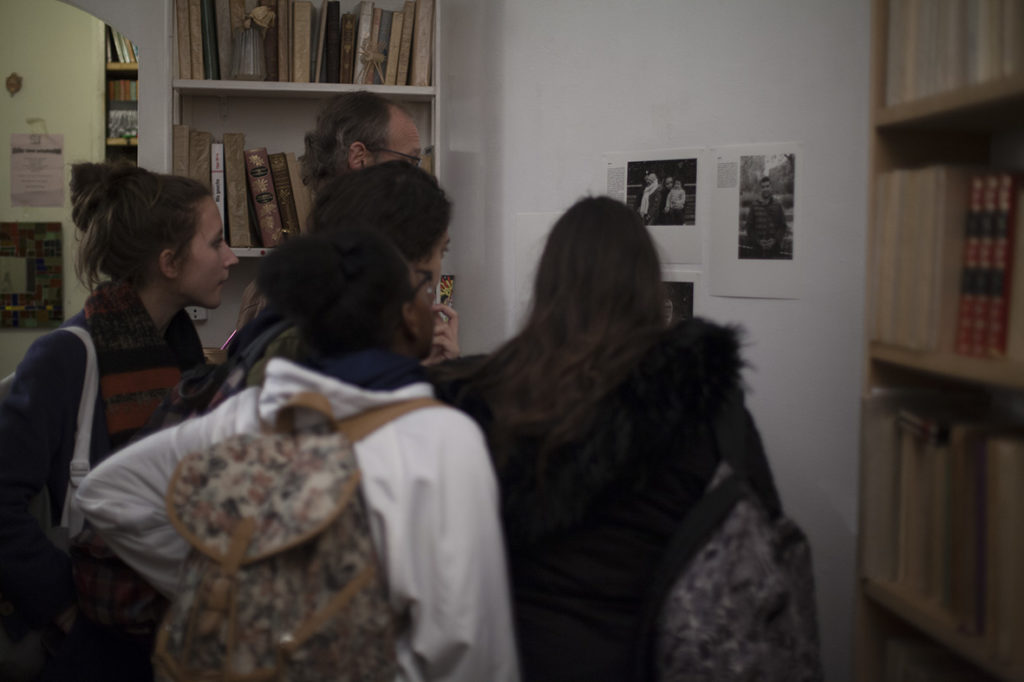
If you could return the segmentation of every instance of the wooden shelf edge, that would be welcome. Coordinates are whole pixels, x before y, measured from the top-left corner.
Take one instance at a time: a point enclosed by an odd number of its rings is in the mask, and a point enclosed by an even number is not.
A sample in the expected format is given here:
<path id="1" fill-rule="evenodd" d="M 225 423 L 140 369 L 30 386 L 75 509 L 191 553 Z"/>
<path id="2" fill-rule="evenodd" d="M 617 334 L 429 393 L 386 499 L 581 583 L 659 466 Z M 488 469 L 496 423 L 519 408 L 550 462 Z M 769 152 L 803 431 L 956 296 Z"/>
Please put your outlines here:
<path id="1" fill-rule="evenodd" d="M 106 62 L 106 71 L 113 71 L 138 72 L 138 63 Z"/>
<path id="2" fill-rule="evenodd" d="M 982 637 L 967 635 L 957 632 L 951 619 L 933 604 L 919 597 L 909 594 L 898 585 L 862 578 L 863 594 L 874 603 L 918 629 L 993 676 L 1006 680 L 1024 680 L 1024 665 L 1013 665 L 991 659 L 988 649 L 988 645 Z"/>
<path id="3" fill-rule="evenodd" d="M 1024 363 L 1018 361 L 976 358 L 944 353 L 923 353 L 872 342 L 870 346 L 870 356 L 872 360 L 891 364 L 948 378 L 1014 389 L 1024 389 Z"/>
<path id="4" fill-rule="evenodd" d="M 230 97 L 293 98 L 297 97 L 314 98 L 326 98 L 339 93 L 366 90 L 386 96 L 410 100 L 428 101 L 436 96 L 435 87 L 363 85 L 328 83 L 303 83 L 268 81 L 212 80 L 174 80 L 171 87 L 179 94 Z"/>
<path id="5" fill-rule="evenodd" d="M 1012 76 L 977 84 L 953 91 L 935 94 L 908 102 L 881 108 L 875 112 L 874 123 L 877 128 L 884 128 L 928 122 L 934 119 L 939 120 L 956 117 L 974 110 L 998 106 L 1008 101 L 1017 99 L 1024 102 L 1024 74 L 1016 74 Z"/>
<path id="6" fill-rule="evenodd" d="M 131 138 L 106 138 L 106 146 L 125 146 L 138 147 L 138 137 L 133 137 Z"/>

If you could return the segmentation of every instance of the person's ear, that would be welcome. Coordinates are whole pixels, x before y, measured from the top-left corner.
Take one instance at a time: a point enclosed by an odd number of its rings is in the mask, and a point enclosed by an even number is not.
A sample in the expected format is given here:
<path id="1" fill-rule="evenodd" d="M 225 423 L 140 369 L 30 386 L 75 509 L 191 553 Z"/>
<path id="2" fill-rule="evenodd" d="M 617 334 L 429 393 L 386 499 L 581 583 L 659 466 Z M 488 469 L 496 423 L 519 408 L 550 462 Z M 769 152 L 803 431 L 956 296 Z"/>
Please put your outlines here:
<path id="1" fill-rule="evenodd" d="M 174 252 L 170 249 L 163 249 L 158 256 L 158 269 L 163 276 L 168 279 L 174 279 L 178 277 L 181 269 L 178 260 L 175 256 Z"/>
<path id="2" fill-rule="evenodd" d="M 349 145 L 348 152 L 347 161 L 349 169 L 354 170 L 362 169 L 369 165 L 371 160 L 371 153 L 362 141 L 356 141 Z"/>

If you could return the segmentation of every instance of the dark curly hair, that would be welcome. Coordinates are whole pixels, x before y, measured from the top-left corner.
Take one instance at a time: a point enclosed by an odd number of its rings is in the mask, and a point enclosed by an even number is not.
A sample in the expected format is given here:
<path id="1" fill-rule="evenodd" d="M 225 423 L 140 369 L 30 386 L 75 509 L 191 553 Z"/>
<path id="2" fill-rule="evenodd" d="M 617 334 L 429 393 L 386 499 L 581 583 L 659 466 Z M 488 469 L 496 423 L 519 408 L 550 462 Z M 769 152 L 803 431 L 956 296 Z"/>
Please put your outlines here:
<path id="1" fill-rule="evenodd" d="M 314 233 L 344 228 L 350 223 L 369 224 L 388 235 L 409 262 L 418 262 L 430 257 L 448 228 L 451 215 L 451 204 L 434 176 L 403 161 L 390 161 L 330 179 L 315 197 L 310 231 Z"/>

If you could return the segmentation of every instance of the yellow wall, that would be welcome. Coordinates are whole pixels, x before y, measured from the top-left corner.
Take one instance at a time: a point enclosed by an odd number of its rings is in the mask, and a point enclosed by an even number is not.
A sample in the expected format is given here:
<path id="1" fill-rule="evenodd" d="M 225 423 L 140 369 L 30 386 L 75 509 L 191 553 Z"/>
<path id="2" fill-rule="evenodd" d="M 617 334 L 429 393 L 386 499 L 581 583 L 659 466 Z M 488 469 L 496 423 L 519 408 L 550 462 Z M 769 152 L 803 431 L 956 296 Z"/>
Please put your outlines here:
<path id="1" fill-rule="evenodd" d="M 102 22 L 80 10 L 57 0 L 2 0 L 4 18 L 0 25 L 0 81 L 14 72 L 23 78 L 22 90 L 13 96 L 0 91 L 0 222 L 60 222 L 64 223 L 65 315 L 76 314 L 84 302 L 87 291 L 76 280 L 74 269 L 77 241 L 71 221 L 67 183 L 71 164 L 79 161 L 100 160 L 104 157 L 105 124 L 104 119 L 104 27 Z M 12 207 L 10 193 L 10 135 L 14 133 L 64 134 L 64 207 L 42 208 Z M 43 332 L 0 328 L 0 377 L 12 371 L 33 340 Z"/>

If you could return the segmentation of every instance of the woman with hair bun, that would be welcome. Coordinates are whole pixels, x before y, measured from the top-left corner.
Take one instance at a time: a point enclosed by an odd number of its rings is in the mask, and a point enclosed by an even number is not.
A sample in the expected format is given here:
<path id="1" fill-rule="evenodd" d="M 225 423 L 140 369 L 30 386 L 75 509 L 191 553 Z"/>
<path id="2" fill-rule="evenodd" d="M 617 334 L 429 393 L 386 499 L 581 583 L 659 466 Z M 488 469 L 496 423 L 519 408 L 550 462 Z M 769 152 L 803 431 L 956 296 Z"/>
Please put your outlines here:
<path id="1" fill-rule="evenodd" d="M 82 310 L 63 324 L 87 329 L 95 347 L 100 381 L 91 433 L 90 463 L 93 467 L 129 441 L 185 370 L 205 361 L 199 337 L 184 308 L 193 305 L 214 308 L 220 304 L 222 287 L 237 259 L 223 240 L 220 216 L 208 189 L 192 179 L 154 173 L 130 164 L 79 163 L 71 171 L 72 219 L 81 236 L 76 270 L 80 279 L 91 291 Z M 3 626 L 15 641 L 29 628 L 43 628 L 50 655 L 43 673 L 44 680 L 143 680 L 152 676 L 149 660 L 149 638 L 96 623 L 77 611 L 70 557 L 49 541 L 27 509 L 29 501 L 46 486 L 55 523 L 62 516 L 86 363 L 85 345 L 71 334 L 56 333 L 43 335 L 33 343 L 19 365 L 11 391 L 0 407 L 0 596 L 15 611 L 4 613 Z"/>
<path id="2" fill-rule="evenodd" d="M 432 272 L 418 265 L 408 265 L 381 226 L 352 221 L 344 207 L 318 203 L 317 223 L 334 225 L 343 217 L 349 224 L 284 243 L 262 261 L 257 281 L 270 306 L 295 325 L 302 348 L 299 360 L 271 357 L 262 383 L 239 392 L 210 412 L 132 444 L 89 473 L 76 498 L 88 520 L 121 557 L 169 598 L 178 592 L 178 570 L 191 548 L 168 520 L 164 496 L 179 461 L 191 452 L 201 451 L 236 434 L 260 432 L 262 425 L 275 424 L 283 407 L 297 394 L 313 391 L 325 396 L 336 419 L 345 419 L 379 407 L 434 395 L 420 362 L 431 352 L 434 325 Z M 469 417 L 448 406 L 435 404 L 404 413 L 354 444 L 373 545 L 379 560 L 394 623 L 397 670 L 338 671 L 339 678 L 454 682 L 511 682 L 518 679 L 495 478 L 481 431 Z"/>

